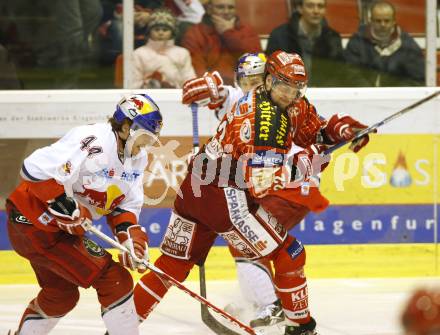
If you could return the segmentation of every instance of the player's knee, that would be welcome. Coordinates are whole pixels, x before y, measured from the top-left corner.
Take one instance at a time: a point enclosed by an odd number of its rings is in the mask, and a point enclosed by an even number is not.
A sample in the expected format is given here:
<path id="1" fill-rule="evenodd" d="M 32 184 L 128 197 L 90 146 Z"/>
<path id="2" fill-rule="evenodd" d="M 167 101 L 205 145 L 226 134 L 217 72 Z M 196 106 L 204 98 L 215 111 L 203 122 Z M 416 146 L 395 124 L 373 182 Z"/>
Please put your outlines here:
<path id="1" fill-rule="evenodd" d="M 302 271 L 306 261 L 306 253 L 305 249 L 303 245 L 300 241 L 293 237 L 289 235 L 283 245 L 272 257 L 276 275 L 292 273 L 293 274 L 298 271 Z"/>
<path id="2" fill-rule="evenodd" d="M 112 261 L 107 269 L 93 285 L 97 292 L 98 299 L 103 307 L 107 307 L 111 305 L 116 301 L 117 301 L 131 293 L 133 289 L 133 279 L 129 271 L 122 266 L 118 263 Z"/>
<path id="3" fill-rule="evenodd" d="M 189 274 L 190 271 L 194 265 L 194 263 L 187 260 L 178 259 L 165 255 L 161 255 L 155 263 L 156 266 L 177 280 L 181 282 L 185 280 Z"/>
<path id="4" fill-rule="evenodd" d="M 44 314 L 48 317 L 56 317 L 64 315 L 71 311 L 76 305 L 79 300 L 80 295 L 77 287 L 64 288 L 66 289 L 43 288 L 39 293 L 37 297 L 37 302 L 38 306 Z"/>

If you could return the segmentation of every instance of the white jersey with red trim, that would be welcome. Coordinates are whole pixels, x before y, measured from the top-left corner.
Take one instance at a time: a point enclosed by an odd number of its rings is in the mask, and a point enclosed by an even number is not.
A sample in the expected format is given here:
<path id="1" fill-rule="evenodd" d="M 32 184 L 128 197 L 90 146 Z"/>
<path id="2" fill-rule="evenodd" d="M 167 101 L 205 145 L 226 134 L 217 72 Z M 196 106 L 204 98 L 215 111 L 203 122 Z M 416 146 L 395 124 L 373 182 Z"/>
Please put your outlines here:
<path id="1" fill-rule="evenodd" d="M 37 150 L 24 160 L 21 174 L 24 179 L 35 181 L 54 179 L 58 183 L 64 186 L 67 194 L 74 197 L 77 201 L 89 209 L 94 219 L 111 213 L 115 214 L 127 211 L 135 214 L 138 220 L 144 197 L 143 190 L 143 175 L 147 162 L 147 155 L 143 153 L 133 158 L 129 158 L 122 162 L 118 155 L 117 135 L 111 128 L 110 124 L 99 123 L 74 128 L 54 144 Z"/>
<path id="2" fill-rule="evenodd" d="M 241 88 L 228 85 L 224 85 L 224 90 L 225 88 L 228 92 L 226 96 L 226 100 L 223 103 L 221 107 L 216 110 L 216 116 L 220 121 L 223 117 L 233 106 L 240 98 L 244 96 L 244 93 Z"/>

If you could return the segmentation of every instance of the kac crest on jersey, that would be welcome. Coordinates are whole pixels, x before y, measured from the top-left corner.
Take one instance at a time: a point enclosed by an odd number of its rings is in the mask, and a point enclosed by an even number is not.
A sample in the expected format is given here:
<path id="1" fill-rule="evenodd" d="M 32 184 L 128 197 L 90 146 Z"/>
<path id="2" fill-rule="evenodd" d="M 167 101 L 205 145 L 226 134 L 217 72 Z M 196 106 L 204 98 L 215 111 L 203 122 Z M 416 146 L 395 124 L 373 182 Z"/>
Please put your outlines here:
<path id="1" fill-rule="evenodd" d="M 103 248 L 93 241 L 89 239 L 84 237 L 83 240 L 83 244 L 88 253 L 93 256 L 97 257 L 101 257 L 105 256 L 105 252 Z"/>

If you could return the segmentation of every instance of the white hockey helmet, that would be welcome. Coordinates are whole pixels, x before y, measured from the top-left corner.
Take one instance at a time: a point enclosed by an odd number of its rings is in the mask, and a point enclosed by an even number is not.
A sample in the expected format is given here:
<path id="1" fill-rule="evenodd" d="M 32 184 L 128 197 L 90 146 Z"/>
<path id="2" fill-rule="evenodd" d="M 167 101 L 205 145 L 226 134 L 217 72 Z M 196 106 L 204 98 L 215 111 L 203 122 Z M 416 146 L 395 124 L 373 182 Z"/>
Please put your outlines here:
<path id="1" fill-rule="evenodd" d="M 117 105 L 113 116 L 116 121 L 121 122 L 126 118 L 130 119 L 133 123 L 131 127 L 133 130 L 142 129 L 149 131 L 158 136 L 162 127 L 162 116 L 158 107 L 151 97 L 146 94 L 134 94 L 124 98 L 122 98 Z"/>
<path id="2" fill-rule="evenodd" d="M 236 80 L 238 83 L 240 78 L 256 75 L 261 75 L 264 73 L 266 61 L 266 57 L 264 53 L 245 53 L 238 59 L 235 70 Z"/>

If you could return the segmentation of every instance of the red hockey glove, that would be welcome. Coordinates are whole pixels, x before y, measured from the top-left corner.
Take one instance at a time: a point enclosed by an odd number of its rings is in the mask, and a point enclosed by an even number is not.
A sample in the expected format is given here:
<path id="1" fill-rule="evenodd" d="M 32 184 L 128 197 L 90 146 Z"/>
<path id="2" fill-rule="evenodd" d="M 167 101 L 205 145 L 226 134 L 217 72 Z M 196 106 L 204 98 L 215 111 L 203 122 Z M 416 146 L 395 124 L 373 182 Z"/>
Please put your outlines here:
<path id="1" fill-rule="evenodd" d="M 48 201 L 48 210 L 54 217 L 57 225 L 60 229 L 69 233 L 73 235 L 84 235 L 85 231 L 83 224 L 86 220 L 89 221 L 91 220 L 91 215 L 88 209 L 80 204 L 73 198 L 68 196 L 64 193 L 53 200 Z"/>
<path id="2" fill-rule="evenodd" d="M 141 260 L 149 261 L 148 238 L 145 232 L 144 228 L 137 224 L 133 225 L 123 223 L 115 227 L 117 240 L 129 250 L 130 250 L 130 253 L 136 255 L 137 258 Z M 122 252 L 118 255 L 119 259 L 119 262 L 126 267 L 127 267 L 134 271 L 136 269 L 141 273 L 145 272 L 147 268 L 143 263 L 136 262 L 131 256 L 132 255 Z"/>
<path id="3" fill-rule="evenodd" d="M 347 115 L 339 114 L 334 114 L 330 119 L 325 129 L 325 134 L 328 138 L 333 144 L 352 139 L 358 132 L 368 127 Z M 350 149 L 355 152 L 357 152 L 369 142 L 369 138 L 368 134 L 355 141 L 350 145 Z M 377 130 L 373 131 L 377 133 Z"/>
<path id="4" fill-rule="evenodd" d="M 207 72 L 200 78 L 191 79 L 185 82 L 182 91 L 182 104 L 189 104 L 196 103 L 200 106 L 208 106 L 210 109 L 214 109 L 220 106 L 225 101 L 227 92 L 223 86 L 223 81 L 220 75 L 217 71 L 211 73 Z"/>
<path id="5" fill-rule="evenodd" d="M 314 144 L 309 146 L 303 150 L 293 155 L 293 163 L 292 174 L 291 179 L 295 181 L 308 181 L 311 176 L 316 176 L 323 171 L 329 164 L 331 157 L 330 155 L 321 155 L 322 151 L 323 152 L 330 147 L 322 144 Z"/>

